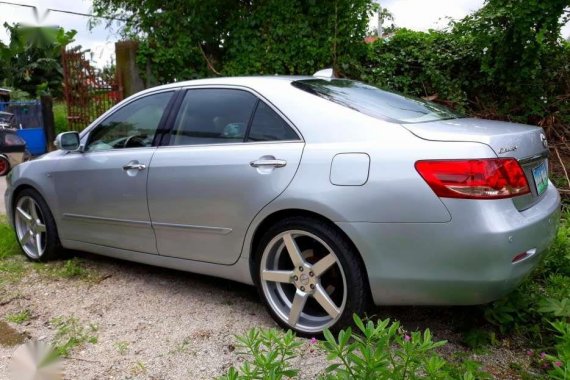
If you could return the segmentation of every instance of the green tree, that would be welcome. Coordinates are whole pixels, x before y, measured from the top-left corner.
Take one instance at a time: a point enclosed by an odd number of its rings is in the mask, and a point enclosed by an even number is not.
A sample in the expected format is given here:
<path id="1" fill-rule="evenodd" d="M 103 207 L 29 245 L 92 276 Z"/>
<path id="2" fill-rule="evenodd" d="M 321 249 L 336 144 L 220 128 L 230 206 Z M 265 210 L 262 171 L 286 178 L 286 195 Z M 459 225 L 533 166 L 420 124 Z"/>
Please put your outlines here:
<path id="1" fill-rule="evenodd" d="M 73 41 L 76 31 L 66 31 L 62 28 L 48 27 L 31 27 L 18 24 L 10 25 L 6 22 L 4 26 L 10 34 L 10 41 L 8 45 L 0 45 L 0 61 L 3 67 L 2 76 L 6 85 L 33 94 L 39 91 L 52 91 L 56 96 L 61 94 L 63 71 L 61 65 L 61 50 L 64 46 Z"/>
<path id="2" fill-rule="evenodd" d="M 163 82 L 222 74 L 229 75 L 256 74 L 307 74 L 322 68 L 334 66 L 337 71 L 343 72 L 365 55 L 364 38 L 367 32 L 369 16 L 373 8 L 371 0 L 258 0 L 254 1 L 216 0 L 207 1 L 195 0 L 173 0 L 168 2 L 155 0 L 95 0 L 93 6 L 96 14 L 108 16 L 118 15 L 128 20 L 123 30 L 124 34 L 141 40 L 140 63 L 144 65 L 149 59 L 156 81 Z"/>
<path id="3" fill-rule="evenodd" d="M 555 94 L 565 90 L 559 87 L 568 83 L 559 83 L 560 68 L 566 65 L 567 55 L 567 45 L 561 35 L 561 28 L 568 20 L 570 0 L 488 0 L 480 10 L 460 21 L 452 24 L 452 33 L 459 38 L 469 39 L 474 53 L 480 57 L 480 80 L 472 89 L 471 96 L 502 98 L 499 108 L 502 113 L 512 113 L 525 117 L 541 119 L 547 112 Z M 547 102 L 538 102 L 538 98 Z"/>

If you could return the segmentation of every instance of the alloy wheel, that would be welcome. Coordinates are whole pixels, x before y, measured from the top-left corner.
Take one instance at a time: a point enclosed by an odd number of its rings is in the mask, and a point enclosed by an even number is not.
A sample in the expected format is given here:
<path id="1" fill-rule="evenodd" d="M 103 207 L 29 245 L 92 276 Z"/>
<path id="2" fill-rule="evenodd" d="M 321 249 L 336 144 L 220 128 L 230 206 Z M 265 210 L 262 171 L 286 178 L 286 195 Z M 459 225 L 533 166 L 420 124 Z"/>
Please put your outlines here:
<path id="1" fill-rule="evenodd" d="M 44 217 L 39 206 L 33 198 L 29 196 L 23 196 L 18 201 L 14 212 L 16 232 L 19 241 L 22 248 L 29 257 L 33 259 L 37 259 L 41 258 L 45 251 L 47 238 L 47 231 Z"/>
<path id="2" fill-rule="evenodd" d="M 305 231 L 297 230 L 289 230 L 279 234 L 272 239 L 263 253 L 260 265 L 260 281 L 263 292 L 270 306 L 279 318 L 292 328 L 307 333 L 320 333 L 324 329 L 332 326 L 341 316 L 345 308 L 347 296 L 347 284 L 345 274 L 337 256 L 327 243 L 315 235 Z"/>

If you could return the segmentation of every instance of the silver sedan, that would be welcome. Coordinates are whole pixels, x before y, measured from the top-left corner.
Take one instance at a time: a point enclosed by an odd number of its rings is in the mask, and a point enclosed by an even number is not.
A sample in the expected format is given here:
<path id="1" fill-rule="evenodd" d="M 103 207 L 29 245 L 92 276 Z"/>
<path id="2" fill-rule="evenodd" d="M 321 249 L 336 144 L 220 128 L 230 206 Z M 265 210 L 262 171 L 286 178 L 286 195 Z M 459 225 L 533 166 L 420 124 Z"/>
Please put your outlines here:
<path id="1" fill-rule="evenodd" d="M 7 181 L 6 204 L 21 247 L 28 258 L 41 261 L 55 258 L 65 249 L 85 251 L 138 262 L 226 278 L 256 286 L 271 315 L 281 325 L 305 335 L 319 334 L 324 328 L 338 329 L 349 324 L 353 313 L 364 313 L 369 305 L 462 305 L 486 303 L 501 297 L 517 286 L 536 266 L 554 237 L 560 215 L 560 196 L 548 178 L 547 142 L 540 127 L 460 117 L 438 105 L 385 91 L 356 81 L 319 77 L 252 77 L 207 79 L 170 84 L 136 94 L 109 110 L 81 133 L 70 132 L 57 136 L 58 150 L 14 168 Z"/>

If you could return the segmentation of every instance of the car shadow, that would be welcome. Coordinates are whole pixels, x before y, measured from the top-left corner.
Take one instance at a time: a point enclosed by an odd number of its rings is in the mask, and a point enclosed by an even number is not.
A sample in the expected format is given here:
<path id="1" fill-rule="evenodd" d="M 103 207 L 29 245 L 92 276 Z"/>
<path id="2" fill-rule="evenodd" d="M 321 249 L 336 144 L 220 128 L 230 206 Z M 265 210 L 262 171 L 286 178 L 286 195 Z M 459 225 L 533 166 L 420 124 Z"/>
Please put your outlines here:
<path id="1" fill-rule="evenodd" d="M 212 299 L 213 303 L 220 302 L 238 307 L 242 303 L 247 302 L 264 307 L 255 287 L 230 280 L 194 273 L 181 271 L 138 263 L 82 252 L 73 252 L 74 256 L 80 258 L 90 267 L 102 272 L 103 278 L 107 272 L 116 275 L 123 273 L 127 277 L 142 277 L 146 279 L 145 284 L 152 286 L 161 286 L 161 291 L 169 291 L 198 292 L 206 294 L 222 294 L 225 299 L 219 300 Z M 372 320 L 383 320 L 387 318 L 394 321 L 398 320 L 406 331 L 412 331 L 430 329 L 438 339 L 445 339 L 451 342 L 462 343 L 463 332 L 488 324 L 484 318 L 483 307 L 479 306 L 374 306 L 368 312 L 365 317 Z M 176 285 L 172 291 L 160 285 L 170 283 Z M 253 314 L 260 310 L 249 310 Z"/>

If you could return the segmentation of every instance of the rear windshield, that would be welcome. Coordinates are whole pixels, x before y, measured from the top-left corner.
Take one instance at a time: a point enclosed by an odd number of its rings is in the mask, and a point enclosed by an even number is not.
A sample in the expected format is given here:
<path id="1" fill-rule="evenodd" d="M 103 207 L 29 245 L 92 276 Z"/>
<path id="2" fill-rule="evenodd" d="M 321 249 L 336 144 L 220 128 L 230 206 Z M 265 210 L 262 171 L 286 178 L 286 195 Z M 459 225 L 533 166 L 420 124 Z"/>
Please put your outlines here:
<path id="1" fill-rule="evenodd" d="M 320 78 L 294 81 L 292 85 L 300 89 L 355 110 L 373 117 L 399 123 L 418 123 L 457 118 L 461 117 L 443 106 L 425 100 L 413 98 L 390 92 L 359 82 L 342 79 L 325 80 Z"/>

